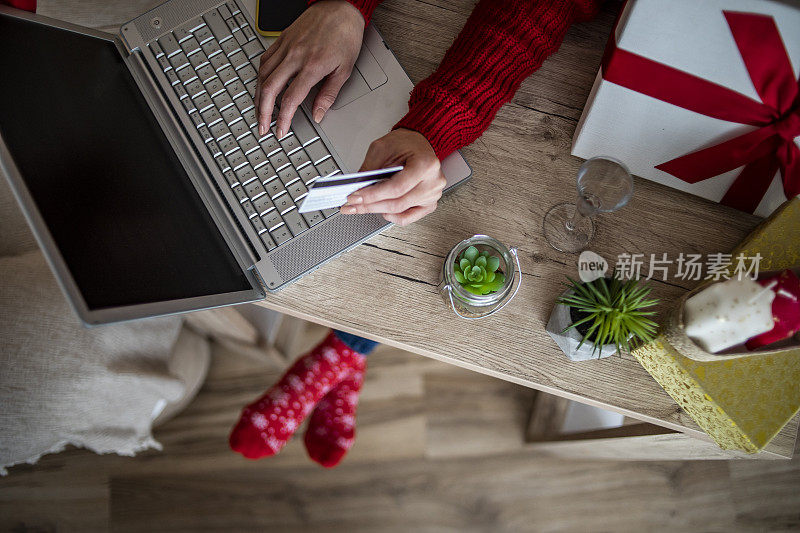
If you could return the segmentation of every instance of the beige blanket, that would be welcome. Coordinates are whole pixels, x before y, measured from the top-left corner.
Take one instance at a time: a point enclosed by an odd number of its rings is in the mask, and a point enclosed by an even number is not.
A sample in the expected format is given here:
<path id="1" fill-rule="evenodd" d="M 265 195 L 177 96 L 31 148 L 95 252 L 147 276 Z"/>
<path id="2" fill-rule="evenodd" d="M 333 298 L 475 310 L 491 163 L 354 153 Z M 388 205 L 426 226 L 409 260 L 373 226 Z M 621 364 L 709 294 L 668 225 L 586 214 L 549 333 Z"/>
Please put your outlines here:
<path id="1" fill-rule="evenodd" d="M 89 329 L 83 328 L 69 307 L 14 202 L 4 178 L 0 175 L 0 252 L 6 257 L 0 257 L 0 475 L 5 473 L 5 467 L 24 462 L 33 463 L 43 454 L 56 452 L 71 444 L 98 452 L 131 455 L 141 450 L 160 447 L 151 434 L 152 421 L 168 402 L 178 401 L 184 393 L 184 383 L 168 371 L 167 364 L 182 323 L 179 317 L 161 318 Z"/>

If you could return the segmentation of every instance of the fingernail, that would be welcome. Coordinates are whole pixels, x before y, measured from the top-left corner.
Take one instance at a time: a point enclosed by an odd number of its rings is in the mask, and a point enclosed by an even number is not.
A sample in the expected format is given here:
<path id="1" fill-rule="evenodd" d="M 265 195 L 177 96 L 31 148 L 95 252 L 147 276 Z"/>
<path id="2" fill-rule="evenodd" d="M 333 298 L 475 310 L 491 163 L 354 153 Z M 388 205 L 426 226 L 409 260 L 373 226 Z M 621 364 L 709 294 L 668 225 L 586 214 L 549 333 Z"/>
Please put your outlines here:
<path id="1" fill-rule="evenodd" d="M 340 208 L 340 212 L 344 214 L 354 214 L 356 213 L 356 209 L 355 207 L 347 206 L 343 206 Z"/>
<path id="2" fill-rule="evenodd" d="M 262 136 L 266 135 L 266 127 L 262 124 L 260 124 L 259 127 L 259 135 Z"/>
<path id="3" fill-rule="evenodd" d="M 357 195 L 352 195 L 348 197 L 348 203 L 354 205 L 360 204 L 363 202 L 363 198 L 361 196 Z"/>
<path id="4" fill-rule="evenodd" d="M 278 127 L 276 130 L 277 138 L 279 139 L 283 137 L 284 133 L 282 127 Z"/>
<path id="5" fill-rule="evenodd" d="M 313 118 L 316 123 L 320 123 L 324 115 L 324 111 L 322 107 L 318 107 L 314 110 L 313 117 Z"/>

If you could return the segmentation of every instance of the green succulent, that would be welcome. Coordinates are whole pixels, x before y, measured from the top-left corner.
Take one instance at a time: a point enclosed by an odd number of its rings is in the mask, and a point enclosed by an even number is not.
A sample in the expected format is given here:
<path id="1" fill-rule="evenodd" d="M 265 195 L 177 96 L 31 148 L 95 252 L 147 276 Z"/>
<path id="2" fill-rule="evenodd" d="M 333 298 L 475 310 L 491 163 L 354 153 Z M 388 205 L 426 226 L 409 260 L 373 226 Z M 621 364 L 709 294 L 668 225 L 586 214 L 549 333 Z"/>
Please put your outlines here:
<path id="1" fill-rule="evenodd" d="M 467 291 L 477 295 L 485 295 L 498 291 L 505 282 L 505 274 L 497 271 L 500 265 L 500 257 L 491 256 L 488 251 L 479 252 L 475 246 L 468 246 L 458 257 L 455 262 L 454 275 L 459 284 Z"/>
<path id="2" fill-rule="evenodd" d="M 572 291 L 569 295 L 559 298 L 559 303 L 583 312 L 587 316 L 565 328 L 564 332 L 586 323 L 591 324 L 578 347 L 588 340 L 593 343 L 593 352 L 608 344 L 614 344 L 620 353 L 624 349 L 630 352 L 630 341 L 650 342 L 654 337 L 658 325 L 649 318 L 656 312 L 643 310 L 657 304 L 659 299 L 645 299 L 650 292 L 650 288 L 639 285 L 639 280 L 622 281 L 615 275 L 611 279 L 601 278 L 588 283 L 582 283 L 569 278 L 568 286 Z"/>

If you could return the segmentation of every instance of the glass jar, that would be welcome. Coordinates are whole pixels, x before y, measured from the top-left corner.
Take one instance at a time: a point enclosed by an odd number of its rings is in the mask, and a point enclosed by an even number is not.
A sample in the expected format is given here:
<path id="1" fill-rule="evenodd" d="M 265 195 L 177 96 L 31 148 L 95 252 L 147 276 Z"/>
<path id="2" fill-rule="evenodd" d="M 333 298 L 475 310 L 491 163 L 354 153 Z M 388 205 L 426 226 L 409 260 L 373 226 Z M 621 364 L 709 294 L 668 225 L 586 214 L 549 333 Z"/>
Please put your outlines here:
<path id="1" fill-rule="evenodd" d="M 438 290 L 446 304 L 450 306 L 459 317 L 470 320 L 488 317 L 503 308 L 517 293 L 521 284 L 521 272 L 517 249 L 507 247 L 492 237 L 484 235 L 476 235 L 462 241 L 453 247 L 445 259 L 442 269 L 442 281 L 438 286 Z M 499 257 L 501 261 L 498 271 L 505 275 L 505 282 L 498 291 L 484 295 L 479 295 L 466 291 L 455 278 L 454 270 L 456 258 L 466 249 L 471 246 L 475 246 L 479 252 L 488 251 L 491 255 Z M 513 292 L 515 277 L 517 282 Z"/>

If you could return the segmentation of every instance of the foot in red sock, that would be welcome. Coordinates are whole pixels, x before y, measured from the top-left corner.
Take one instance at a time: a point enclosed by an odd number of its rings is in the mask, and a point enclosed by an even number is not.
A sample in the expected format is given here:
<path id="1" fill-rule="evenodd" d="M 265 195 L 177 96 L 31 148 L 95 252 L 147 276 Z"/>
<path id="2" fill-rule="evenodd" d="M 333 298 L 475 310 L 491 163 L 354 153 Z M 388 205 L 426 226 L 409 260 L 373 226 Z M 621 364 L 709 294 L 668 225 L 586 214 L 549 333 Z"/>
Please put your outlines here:
<path id="1" fill-rule="evenodd" d="M 297 360 L 277 383 L 261 397 L 244 408 L 240 418 L 229 438 L 230 447 L 248 458 L 254 459 L 274 455 L 282 449 L 308 414 L 323 397 L 357 369 L 363 372 L 364 356 L 351 350 L 331 331 L 326 339 L 306 355 Z"/>
<path id="2" fill-rule="evenodd" d="M 317 406 L 312 415 L 304 437 L 304 441 L 310 457 L 315 461 L 328 468 L 336 466 L 343 458 L 354 442 L 355 436 L 355 420 L 360 388 L 363 383 L 365 366 L 365 362 L 360 370 L 356 370 L 323 398 Z"/>

